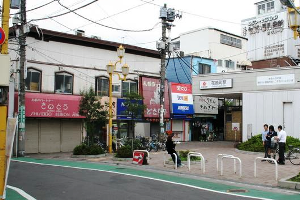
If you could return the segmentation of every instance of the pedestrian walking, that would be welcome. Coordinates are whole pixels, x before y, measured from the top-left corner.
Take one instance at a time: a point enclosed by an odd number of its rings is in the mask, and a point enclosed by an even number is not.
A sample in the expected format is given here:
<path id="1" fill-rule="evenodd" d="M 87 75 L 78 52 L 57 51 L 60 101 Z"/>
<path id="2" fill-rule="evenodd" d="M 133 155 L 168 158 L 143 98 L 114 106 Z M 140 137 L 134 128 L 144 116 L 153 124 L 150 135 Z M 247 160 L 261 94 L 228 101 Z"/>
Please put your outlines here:
<path id="1" fill-rule="evenodd" d="M 264 151 L 265 153 L 264 158 L 268 158 L 268 149 L 266 136 L 269 131 L 268 126 L 268 124 L 264 124 L 264 131 L 262 131 L 262 142 L 264 147 Z M 262 160 L 262 162 L 265 161 L 267 160 Z"/>
<path id="2" fill-rule="evenodd" d="M 277 132 L 275 132 L 274 127 L 275 126 L 271 125 L 269 127 L 269 131 L 266 136 L 266 143 L 268 150 L 268 156 L 266 157 L 271 158 L 271 150 L 277 147 L 275 147 L 276 144 L 274 142 L 274 137 L 277 136 Z"/>
<path id="3" fill-rule="evenodd" d="M 286 139 L 287 135 L 285 131 L 281 129 L 283 128 L 282 127 L 280 124 L 278 127 L 278 136 L 275 138 L 278 140 L 279 146 L 279 158 L 277 162 L 277 163 L 281 165 L 285 165 L 285 160 L 284 155 L 286 143 Z"/>
<path id="4" fill-rule="evenodd" d="M 182 166 L 181 161 L 181 160 L 178 155 L 178 154 L 175 149 L 176 143 L 175 145 L 172 139 L 172 135 L 168 135 L 166 143 L 166 147 L 168 154 L 170 154 L 174 163 L 175 163 L 175 157 L 174 153 L 176 154 L 177 158 L 177 167 L 181 167 Z"/>

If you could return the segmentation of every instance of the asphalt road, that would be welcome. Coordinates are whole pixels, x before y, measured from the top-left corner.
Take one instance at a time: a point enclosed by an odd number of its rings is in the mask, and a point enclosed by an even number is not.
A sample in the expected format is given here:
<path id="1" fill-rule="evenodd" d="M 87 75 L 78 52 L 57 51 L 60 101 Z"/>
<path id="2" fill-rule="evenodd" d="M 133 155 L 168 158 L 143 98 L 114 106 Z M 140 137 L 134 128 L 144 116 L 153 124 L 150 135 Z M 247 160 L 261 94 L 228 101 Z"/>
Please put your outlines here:
<path id="1" fill-rule="evenodd" d="M 208 199 L 219 200 L 217 199 L 224 200 L 228 199 L 233 200 L 237 200 L 250 199 L 207 191 L 169 183 L 135 177 L 106 172 L 92 171 L 79 169 L 67 168 L 48 166 L 44 166 L 26 163 L 12 162 L 10 172 L 8 183 L 9 185 L 20 188 L 38 200 L 80 200 L 128 200 L 193 200 L 204 200 Z"/>

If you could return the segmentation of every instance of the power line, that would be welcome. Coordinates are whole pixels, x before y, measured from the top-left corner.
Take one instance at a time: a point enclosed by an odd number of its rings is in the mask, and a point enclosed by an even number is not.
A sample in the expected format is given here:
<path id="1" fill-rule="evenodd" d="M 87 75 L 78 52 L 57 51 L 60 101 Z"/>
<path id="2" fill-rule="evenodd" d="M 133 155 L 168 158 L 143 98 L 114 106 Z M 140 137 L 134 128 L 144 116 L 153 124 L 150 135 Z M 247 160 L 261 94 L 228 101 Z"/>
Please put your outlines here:
<path id="1" fill-rule="evenodd" d="M 99 23 L 81 15 L 76 12 L 74 11 L 76 10 L 71 10 L 67 7 L 61 4 L 60 1 L 57 2 L 63 7 L 67 9 L 71 12 L 84 19 L 98 25 L 111 29 L 120 31 L 131 32 L 145 32 L 152 31 L 160 22 L 155 24 L 152 28 L 149 29 L 137 30 L 123 29 L 109 26 L 102 24 Z"/>
<path id="2" fill-rule="evenodd" d="M 97 1 L 99 0 L 95 0 L 89 3 L 84 5 L 72 10 L 68 8 L 66 8 L 70 11 L 56 15 L 51 16 L 37 19 L 33 19 L 28 22 L 29 23 L 33 21 L 38 21 L 54 18 L 59 17 L 70 13 L 83 8 L 96 2 Z M 59 0 L 54 0 L 56 1 L 60 4 Z"/>
<path id="3" fill-rule="evenodd" d="M 27 10 L 26 13 L 30 12 L 31 11 L 36 10 L 40 8 L 44 7 L 58 0 L 54 0 L 52 1 L 37 7 Z M 16 12 L 18 13 L 11 14 L 9 15 L 22 14 L 22 12 L 21 12 Z"/>
<path id="4" fill-rule="evenodd" d="M 178 76 L 175 64 L 174 58 L 172 58 L 173 62 L 173 64 L 175 72 L 178 82 L 179 83 L 181 83 Z M 169 60 L 170 58 L 170 53 L 169 55 Z M 167 64 L 167 66 L 168 66 L 168 65 Z"/>
<path id="5" fill-rule="evenodd" d="M 191 84 L 192 84 L 192 81 L 190 76 L 189 78 L 185 71 L 183 65 L 182 67 L 182 63 L 181 63 L 180 59 L 178 60 L 183 71 L 185 75 Z M 187 65 L 189 69 L 191 67 Z"/>
<path id="6" fill-rule="evenodd" d="M 181 10 L 179 10 L 180 12 L 191 15 L 207 19 L 216 21 L 220 21 L 221 22 L 234 24 L 239 25 L 246 25 L 248 24 L 243 24 L 235 22 L 223 20 L 215 18 L 204 16 L 197 14 L 196 14 L 189 12 Z M 152 2 L 148 2 L 146 3 L 151 4 L 155 6 L 161 7 L 161 5 L 156 4 Z M 145 0 L 141 0 L 139 1 L 146 2 Z"/>

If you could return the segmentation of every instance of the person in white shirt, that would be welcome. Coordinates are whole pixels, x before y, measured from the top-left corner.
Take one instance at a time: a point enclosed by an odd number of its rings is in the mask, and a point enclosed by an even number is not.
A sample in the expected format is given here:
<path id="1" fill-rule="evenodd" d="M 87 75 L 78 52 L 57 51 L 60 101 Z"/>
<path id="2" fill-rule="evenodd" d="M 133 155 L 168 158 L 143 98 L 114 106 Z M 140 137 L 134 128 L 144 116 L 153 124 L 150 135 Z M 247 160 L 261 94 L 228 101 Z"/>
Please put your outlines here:
<path id="1" fill-rule="evenodd" d="M 278 127 L 278 132 L 279 130 L 277 138 L 279 145 L 279 158 L 277 162 L 278 164 L 283 165 L 285 164 L 284 152 L 285 152 L 286 139 L 287 135 L 285 131 L 281 129 L 283 128 L 282 127 L 280 124 Z"/>

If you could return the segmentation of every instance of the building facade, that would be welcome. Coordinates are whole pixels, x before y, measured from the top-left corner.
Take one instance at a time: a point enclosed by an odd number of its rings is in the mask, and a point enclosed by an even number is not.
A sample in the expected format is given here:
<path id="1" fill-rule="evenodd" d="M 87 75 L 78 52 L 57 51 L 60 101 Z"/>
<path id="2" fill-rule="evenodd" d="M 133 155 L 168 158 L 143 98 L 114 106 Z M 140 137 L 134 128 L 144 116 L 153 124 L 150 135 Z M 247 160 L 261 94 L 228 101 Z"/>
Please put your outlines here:
<path id="1" fill-rule="evenodd" d="M 265 0 L 255 3 L 256 9 L 256 15 L 251 18 L 242 20 L 242 36 L 248 38 L 247 49 L 247 57 L 252 63 L 252 68 L 264 68 L 277 67 L 294 66 L 298 65 L 300 57 L 299 39 L 294 40 L 294 33 L 289 27 L 289 18 L 287 8 L 281 4 L 280 0 Z"/>
<path id="2" fill-rule="evenodd" d="M 108 91 L 109 85 L 108 74 L 106 70 L 106 66 L 109 62 L 118 60 L 116 50 L 120 44 L 75 34 L 70 34 L 53 31 L 32 28 L 28 34 L 27 40 L 26 53 L 27 60 L 26 69 L 26 82 L 25 86 L 26 90 L 25 102 L 26 112 L 26 134 L 25 153 L 38 153 L 61 152 L 72 151 L 74 147 L 82 142 L 85 135 L 86 135 L 82 117 L 78 113 L 78 107 L 80 99 L 80 92 L 93 88 L 103 103 L 108 102 Z M 114 75 L 112 80 L 114 101 L 113 105 L 114 109 L 114 131 L 120 132 L 117 134 L 129 136 L 130 130 L 134 128 L 129 126 L 128 120 L 118 117 L 116 109 L 118 98 L 123 98 L 127 92 L 139 92 L 139 77 L 143 75 L 158 77 L 160 68 L 160 54 L 156 51 L 129 45 L 124 45 L 126 52 L 124 60 L 129 66 L 130 70 L 126 81 L 120 81 L 117 75 Z M 105 142 L 107 126 L 104 124 L 98 126 L 97 133 L 101 140 Z M 15 69 L 18 70 L 18 56 L 15 51 L 11 50 L 10 55 Z M 11 46 L 13 50 L 18 48 L 13 42 L 16 32 L 11 29 Z M 121 66 L 117 65 L 117 72 L 120 72 Z M 145 125 L 141 125 L 139 129 L 143 129 Z M 16 88 L 20 87 L 17 82 Z"/>
<path id="3" fill-rule="evenodd" d="M 245 52 L 246 52 L 246 45 L 247 39 L 241 36 L 230 33 L 226 31 L 211 27 L 205 27 L 180 34 L 180 36 L 174 39 L 172 43 L 174 44 L 175 49 L 182 51 L 186 55 L 191 55 L 203 58 L 210 59 L 214 60 L 215 64 L 217 67 L 217 72 L 226 72 L 240 70 L 242 69 L 241 63 L 246 61 L 247 59 Z"/>

